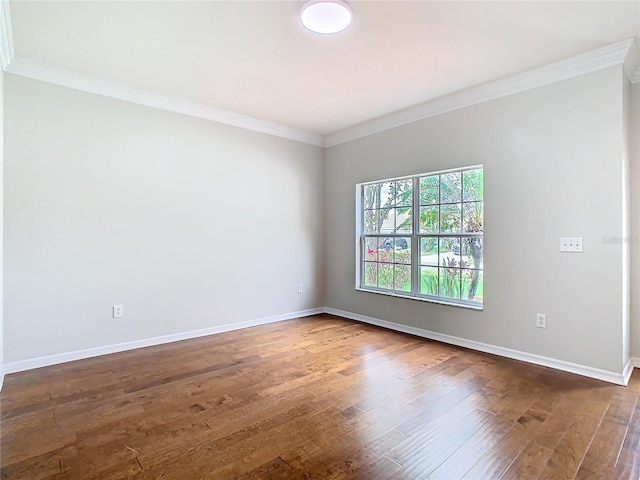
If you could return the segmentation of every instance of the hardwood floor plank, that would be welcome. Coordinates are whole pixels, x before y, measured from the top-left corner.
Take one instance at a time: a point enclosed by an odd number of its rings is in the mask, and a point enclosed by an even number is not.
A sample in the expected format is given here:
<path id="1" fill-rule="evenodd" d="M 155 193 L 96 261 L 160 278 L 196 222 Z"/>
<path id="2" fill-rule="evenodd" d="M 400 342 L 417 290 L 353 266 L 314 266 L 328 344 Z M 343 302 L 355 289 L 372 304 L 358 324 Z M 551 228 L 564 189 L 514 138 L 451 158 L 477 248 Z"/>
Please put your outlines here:
<path id="1" fill-rule="evenodd" d="M 416 478 L 422 475 L 431 476 L 432 472 L 436 469 L 468 440 L 479 428 L 491 418 L 493 414 L 480 410 L 476 410 L 463 417 L 462 419 L 454 420 L 460 414 L 454 413 L 449 421 L 444 420 L 448 415 L 443 417 L 443 421 L 432 429 L 427 429 L 419 435 L 415 434 L 410 437 L 417 442 L 412 444 L 410 449 L 405 450 L 403 455 L 398 458 L 394 453 L 399 451 L 404 446 L 395 447 L 390 458 L 404 466 L 403 473 L 406 478 Z"/>
<path id="2" fill-rule="evenodd" d="M 281 457 L 277 457 L 263 464 L 258 467 L 237 477 L 237 480 L 248 480 L 265 479 L 267 478 L 272 480 L 287 479 L 291 478 L 293 475 L 293 471 L 291 467 L 283 461 Z"/>
<path id="3" fill-rule="evenodd" d="M 628 427 L 610 419 L 605 416 L 594 437 L 575 477 L 576 480 L 583 480 L 589 478 L 609 478 L 617 462 Z"/>
<path id="4" fill-rule="evenodd" d="M 547 466 L 541 474 L 540 478 L 546 480 L 552 480 L 573 479 L 577 472 L 596 431 L 599 427 L 602 420 L 602 416 L 592 415 L 579 415 L 569 431 L 566 432 L 548 462 Z"/>
<path id="5" fill-rule="evenodd" d="M 465 443 L 436 468 L 434 471 L 429 474 L 429 478 L 433 480 L 449 480 L 462 478 L 465 474 L 480 458 L 484 456 L 486 452 L 475 447 L 470 446 Z"/>
<path id="6" fill-rule="evenodd" d="M 552 449 L 535 442 L 531 442 L 525 448 L 511 464 L 506 470 L 500 478 L 500 480 L 519 480 L 534 479 L 539 477 L 540 473 L 544 470 L 549 459 L 554 453 Z"/>
<path id="7" fill-rule="evenodd" d="M 130 479 L 141 480 L 199 479 L 402 480 L 447 480 L 568 479 L 637 480 L 640 476 L 640 372 L 634 372 L 627 388 L 386 330 L 328 315 L 318 315 L 121 353 L 9 375 L 0 396 L 0 475 L 2 479 L 56 480 Z"/>

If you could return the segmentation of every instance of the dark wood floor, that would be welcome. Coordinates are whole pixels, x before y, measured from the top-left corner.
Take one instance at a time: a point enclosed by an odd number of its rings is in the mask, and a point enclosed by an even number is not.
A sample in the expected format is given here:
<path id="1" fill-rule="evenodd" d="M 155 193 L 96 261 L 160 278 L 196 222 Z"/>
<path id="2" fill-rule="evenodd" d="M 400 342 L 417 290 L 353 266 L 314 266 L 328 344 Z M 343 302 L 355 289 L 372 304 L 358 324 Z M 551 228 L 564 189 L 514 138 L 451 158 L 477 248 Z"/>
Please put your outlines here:
<path id="1" fill-rule="evenodd" d="M 640 376 L 637 370 L 627 388 L 454 347 L 325 315 L 289 321 L 9 375 L 0 398 L 2 479 L 272 479 L 538 479 L 640 479 Z"/>

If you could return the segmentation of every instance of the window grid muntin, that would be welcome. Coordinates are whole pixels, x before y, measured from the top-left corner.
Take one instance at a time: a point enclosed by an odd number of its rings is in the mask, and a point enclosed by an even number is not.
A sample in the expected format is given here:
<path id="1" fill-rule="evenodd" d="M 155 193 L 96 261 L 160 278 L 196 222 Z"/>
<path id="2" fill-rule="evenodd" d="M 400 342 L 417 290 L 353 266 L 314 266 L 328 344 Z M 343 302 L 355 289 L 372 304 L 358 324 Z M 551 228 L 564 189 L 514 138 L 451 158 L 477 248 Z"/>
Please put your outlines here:
<path id="1" fill-rule="evenodd" d="M 470 264 L 465 264 L 469 266 L 462 266 L 463 248 L 462 242 L 458 242 L 460 250 L 459 254 L 454 256 L 454 258 L 458 257 L 461 259 L 458 266 L 446 266 L 441 263 L 442 244 L 440 239 L 456 239 L 461 240 L 465 238 L 483 238 L 482 233 L 458 234 L 443 233 L 435 235 L 427 234 L 417 236 L 420 253 L 422 250 L 422 239 L 437 239 L 436 243 L 437 251 L 436 255 L 438 260 L 435 264 L 423 263 L 421 254 L 417 266 L 419 270 L 420 286 L 418 293 L 421 296 L 432 296 L 422 292 L 422 268 L 428 268 L 437 270 L 436 281 L 437 279 L 437 289 L 438 295 L 434 295 L 433 297 L 467 301 L 469 300 L 462 298 L 463 286 L 463 276 L 464 272 L 478 272 L 483 273 L 483 268 L 476 268 Z M 451 297 L 442 294 L 442 289 L 440 279 L 440 272 L 443 270 L 450 270 L 455 269 L 459 274 L 458 286 L 459 298 Z M 477 304 L 481 302 L 469 301 Z M 484 263 L 484 259 L 481 259 L 482 263 Z"/>
<path id="2" fill-rule="evenodd" d="M 448 268 L 439 264 L 435 266 L 421 264 L 421 238 L 438 238 L 438 260 L 440 264 L 440 237 L 478 238 L 483 239 L 484 225 L 481 232 L 465 232 L 465 204 L 477 204 L 482 206 L 482 218 L 484 218 L 484 198 L 465 201 L 465 172 L 477 170 L 482 171 L 484 167 L 480 165 L 460 169 L 415 175 L 361 184 L 361 231 L 365 232 L 364 216 L 366 210 L 382 210 L 373 208 L 365 209 L 365 188 L 370 185 L 399 182 L 412 180 L 412 201 L 410 206 L 412 217 L 412 232 L 382 233 L 362 233 L 360 245 L 360 288 L 392 294 L 408 298 L 420 298 L 442 303 L 475 307 L 483 305 L 483 301 L 474 301 L 462 298 L 454 298 L 446 297 L 439 295 L 430 295 L 421 293 L 421 269 L 425 267 L 438 268 L 438 294 L 441 290 L 439 282 L 441 269 Z M 393 270 L 393 289 L 367 286 L 364 279 L 365 263 L 374 263 L 365 260 L 365 238 L 379 238 L 409 237 L 411 245 L 411 292 L 395 289 L 395 266 Z M 420 206 L 437 206 L 439 214 L 438 227 L 440 231 L 441 220 L 440 211 L 442 205 L 460 205 L 460 221 L 459 232 L 436 232 L 420 233 Z M 442 175 L 459 172 L 460 178 L 460 200 L 456 202 L 442 202 Z M 421 203 L 420 179 L 437 176 L 438 180 L 438 204 L 425 204 Z M 468 271 L 474 271 L 483 276 L 484 268 L 484 258 L 482 258 L 481 268 L 468 268 L 456 267 L 460 274 L 459 293 L 461 297 L 463 292 L 463 272 Z M 379 262 L 375 262 L 377 266 L 377 285 L 379 285 Z M 397 216 L 394 216 L 394 231 L 397 230 Z M 397 208 L 398 203 L 394 202 L 393 208 Z M 461 250 L 463 243 L 459 241 Z M 409 265 L 397 263 L 397 265 Z"/>
<path id="3" fill-rule="evenodd" d="M 374 288 L 384 291 L 409 293 L 413 291 L 414 282 L 413 277 L 413 245 L 414 239 L 412 234 L 384 234 L 362 235 L 361 266 L 361 287 Z M 380 241 L 375 242 L 377 246 L 376 253 L 376 260 L 368 260 L 367 244 L 367 240 L 372 238 L 379 239 L 392 239 L 392 261 L 380 261 Z M 411 290 L 408 292 L 405 290 L 395 288 L 396 282 L 396 266 L 401 267 L 409 267 L 410 271 L 410 278 Z M 411 255 L 410 263 L 404 263 L 396 260 L 395 238 L 403 238 L 407 239 L 407 250 L 409 250 Z M 391 289 L 380 287 L 380 265 L 388 265 L 392 267 L 392 285 L 395 285 Z M 376 287 L 369 285 L 365 285 L 366 279 L 366 268 L 367 264 L 376 265 Z"/>

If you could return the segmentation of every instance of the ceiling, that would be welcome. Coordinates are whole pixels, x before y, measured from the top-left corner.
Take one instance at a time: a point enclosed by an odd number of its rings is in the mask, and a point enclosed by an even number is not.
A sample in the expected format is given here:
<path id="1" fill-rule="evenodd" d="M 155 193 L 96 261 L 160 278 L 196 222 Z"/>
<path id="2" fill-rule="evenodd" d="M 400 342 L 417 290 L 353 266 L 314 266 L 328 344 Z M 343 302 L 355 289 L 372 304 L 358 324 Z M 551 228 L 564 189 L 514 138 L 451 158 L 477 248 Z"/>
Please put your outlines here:
<path id="1" fill-rule="evenodd" d="M 520 73 L 625 39 L 640 35 L 640 1 L 505 2 L 411 1 L 350 1 L 355 19 L 349 30 L 333 36 L 320 36 L 303 29 L 297 15 L 303 1 L 10 1 L 15 56 L 72 72 L 198 103 L 295 129 L 324 135 L 483 83 Z"/>

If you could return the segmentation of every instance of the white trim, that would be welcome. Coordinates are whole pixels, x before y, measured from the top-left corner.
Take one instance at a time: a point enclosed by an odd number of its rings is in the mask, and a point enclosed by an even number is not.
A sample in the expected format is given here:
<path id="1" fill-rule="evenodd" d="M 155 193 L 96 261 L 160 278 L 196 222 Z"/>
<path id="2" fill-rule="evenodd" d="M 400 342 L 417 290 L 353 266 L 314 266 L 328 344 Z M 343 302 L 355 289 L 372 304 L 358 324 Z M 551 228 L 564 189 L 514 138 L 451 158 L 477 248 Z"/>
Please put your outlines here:
<path id="1" fill-rule="evenodd" d="M 628 39 L 589 52 L 522 73 L 474 87 L 356 125 L 330 134 L 325 137 L 325 146 L 329 147 L 452 111 L 550 84 L 623 63 L 634 41 L 633 39 Z"/>
<path id="2" fill-rule="evenodd" d="M 0 391 L 6 374 L 9 374 L 109 354 L 153 346 L 241 329 L 297 318 L 326 313 L 413 335 L 496 355 L 556 369 L 621 385 L 627 385 L 634 368 L 640 368 L 640 357 L 630 357 L 621 374 L 613 372 L 520 351 L 497 346 L 418 328 L 328 307 L 322 307 L 230 324 L 122 343 L 58 354 L 13 362 L 4 365 L 4 371 L 0 370 Z"/>
<path id="3" fill-rule="evenodd" d="M 633 372 L 634 366 L 635 368 L 633 360 L 630 356 L 624 367 L 622 375 L 623 379 L 623 385 L 628 385 L 631 376 Z"/>
<path id="4" fill-rule="evenodd" d="M 628 382 L 627 373 L 630 377 L 630 363 L 622 373 L 613 372 L 529 353 L 475 341 L 414 327 L 327 307 L 323 309 L 326 313 L 374 325 L 409 334 L 471 349 L 504 357 L 552 368 L 620 385 L 626 385 Z"/>
<path id="5" fill-rule="evenodd" d="M 638 45 L 638 41 L 636 40 L 631 43 L 629 50 L 624 62 L 624 69 L 627 76 L 631 84 L 640 83 L 640 48 Z"/>
<path id="6" fill-rule="evenodd" d="M 0 0 L 0 60 L 2 63 L 2 68 L 5 69 L 13 59 L 14 55 L 13 37 L 10 10 L 9 0 Z M 3 355 L 3 349 L 0 344 L 0 392 L 2 389 L 4 380 L 5 372 L 2 355 Z M 0 341 L 3 342 L 3 316 L 0 310 Z M 0 292 L 0 309 L 3 305 L 2 292 Z M 2 272 L 0 270 L 0 288 L 3 283 Z M 2 152 L 0 152 L 0 170 L 2 167 Z M 2 242 L 0 239 L 0 255 L 2 252 Z M 3 97 L 3 92 L 0 92 L 0 97 Z M 0 194 L 3 188 L 0 185 Z M 0 228 L 2 223 L 0 218 Z M 2 82 L 0 88 L 3 88 Z M 3 113 L 0 110 L 0 115 Z M 0 140 L 2 136 L 0 133 Z M 2 175 L 0 172 L 0 179 Z"/>
<path id="7" fill-rule="evenodd" d="M 624 64 L 626 72 L 632 84 L 640 82 L 640 68 L 638 57 L 638 48 L 634 39 L 629 39 L 526 72 L 474 87 L 356 125 L 324 136 L 311 132 L 291 128 L 190 101 L 134 88 L 124 85 L 74 73 L 14 56 L 8 1 L 0 0 L 0 29 L 2 36 L 0 47 L 4 69 L 9 73 L 95 94 L 178 113 L 321 147 L 329 147 L 452 111 L 535 88 L 595 71 L 611 66 Z"/>
<path id="8" fill-rule="evenodd" d="M 248 130 L 322 147 L 325 139 L 320 135 L 275 124 L 206 105 L 192 102 L 181 98 L 173 97 L 138 89 L 129 86 L 82 75 L 35 62 L 16 56 L 5 69 L 9 73 L 82 91 L 120 100 L 182 114 Z"/>
<path id="9" fill-rule="evenodd" d="M 324 308 L 315 308 L 295 312 L 213 327 L 138 340 L 117 344 L 109 345 L 64 353 L 18 361 L 8 363 L 4 365 L 4 373 L 8 374 L 78 360 L 145 347 L 153 346 L 225 332 L 271 323 L 323 313 Z"/>
<path id="10" fill-rule="evenodd" d="M 3 69 L 6 69 L 7 67 L 12 61 L 15 56 L 14 50 L 12 26 L 9 1 L 7 0 L 0 0 L 0 57 Z"/>

